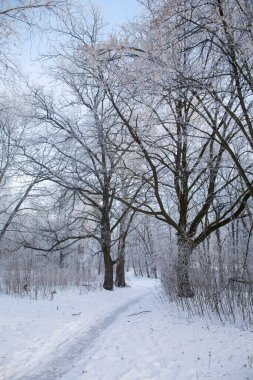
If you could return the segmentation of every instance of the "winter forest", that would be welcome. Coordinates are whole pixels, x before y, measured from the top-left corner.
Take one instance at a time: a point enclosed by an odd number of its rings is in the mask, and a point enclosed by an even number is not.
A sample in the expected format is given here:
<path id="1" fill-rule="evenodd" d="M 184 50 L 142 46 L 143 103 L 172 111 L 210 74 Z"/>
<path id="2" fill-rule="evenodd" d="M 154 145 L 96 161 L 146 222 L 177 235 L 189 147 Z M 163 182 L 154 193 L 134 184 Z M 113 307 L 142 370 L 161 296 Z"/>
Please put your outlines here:
<path id="1" fill-rule="evenodd" d="M 0 315 L 0 331 L 7 331 L 0 343 L 0 379 L 25 379 L 153 380 L 253 379 L 253 190 L 253 0 L 138 0 L 138 13 L 121 25 L 108 30 L 101 9 L 91 2 L 63 0 L 0 0 Z M 196 348 L 190 344 L 187 358 L 179 358 L 188 338 L 186 326 L 190 323 L 188 334 L 194 327 Z M 105 329 L 114 329 L 108 336 L 108 357 L 99 356 Z M 192 358 L 197 347 L 202 354 L 201 341 L 209 338 L 212 331 L 212 339 L 206 346 L 206 358 Z M 124 330 L 121 324 L 124 312 L 130 318 L 137 318 L 132 331 Z M 172 367 L 173 353 L 169 350 L 181 340 L 182 346 L 174 349 L 176 368 Z M 71 309 L 69 319 L 61 309 L 67 303 Z M 232 336 L 241 350 L 240 354 L 230 345 Z M 93 358 L 83 355 L 91 346 L 96 354 Z M 217 346 L 215 330 L 225 346 Z M 117 342 L 124 345 L 124 355 L 118 352 Z M 97 369 L 104 366 L 106 372 L 98 376 Z M 28 349 L 34 352 L 32 360 L 27 353 Z M 8 321 L 15 333 L 9 333 Z M 130 348 L 132 336 L 137 341 Z M 173 336 L 167 335 L 178 326 Z M 40 319 L 34 324 L 35 313 Z"/>

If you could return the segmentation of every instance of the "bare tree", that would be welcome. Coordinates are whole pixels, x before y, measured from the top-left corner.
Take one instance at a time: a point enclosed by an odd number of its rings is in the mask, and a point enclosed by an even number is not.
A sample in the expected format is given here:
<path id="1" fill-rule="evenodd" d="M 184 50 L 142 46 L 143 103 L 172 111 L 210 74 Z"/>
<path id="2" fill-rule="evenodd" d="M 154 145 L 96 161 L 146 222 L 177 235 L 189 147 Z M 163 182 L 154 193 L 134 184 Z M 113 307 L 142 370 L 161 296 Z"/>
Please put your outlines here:
<path id="1" fill-rule="evenodd" d="M 20 211 L 34 187 L 45 179 L 40 171 L 29 176 L 25 171 L 25 160 L 22 154 L 22 148 L 25 144 L 27 129 L 25 125 L 21 124 L 18 115 L 18 109 L 24 107 L 24 104 L 18 100 L 19 96 L 19 91 L 18 84 L 14 79 L 13 75 L 17 68 L 16 57 L 13 56 L 13 48 L 18 45 L 23 28 L 31 28 L 39 26 L 40 17 L 53 12 L 56 16 L 56 11 L 63 10 L 67 3 L 65 0 L 3 0 L 0 4 L 0 80 L 5 85 L 1 89 L 0 120 L 0 125 L 1 173 L 0 177 L 1 191 L 1 198 L 4 199 L 1 211 L 1 223 L 0 242 L 12 225 L 14 219 Z M 15 87 L 15 98 L 10 94 L 14 92 Z M 12 76 L 7 76 L 10 70 Z"/>
<path id="2" fill-rule="evenodd" d="M 165 6 L 153 7 L 147 1 L 148 15 L 142 25 L 136 28 L 135 36 L 132 29 L 123 41 L 113 40 L 107 54 L 108 67 L 100 81 L 107 90 L 107 95 L 119 118 L 135 142 L 136 151 L 145 162 L 140 173 L 140 178 L 146 189 L 146 200 L 144 208 L 135 199 L 135 210 L 160 219 L 174 228 L 178 237 L 178 259 L 177 268 L 178 296 L 191 298 L 194 294 L 190 287 L 188 271 L 190 258 L 193 250 L 213 232 L 241 215 L 250 196 L 248 191 L 239 191 L 240 187 L 235 185 L 239 175 L 236 168 L 226 153 L 225 147 L 217 142 L 213 129 L 210 130 L 206 119 L 198 110 L 202 107 L 199 94 L 186 87 L 181 75 L 194 67 L 194 55 L 192 58 L 192 44 L 196 43 L 191 37 L 192 27 L 183 22 L 185 13 L 188 14 L 188 9 L 185 3 L 162 2 Z M 227 122 L 222 122 L 219 128 L 221 136 L 227 137 Z M 216 125 L 222 115 L 216 113 L 213 118 Z M 227 121 L 231 117 L 222 111 L 223 120 Z M 221 211 L 218 216 L 215 211 L 218 207 Z M 229 202 L 224 201 L 229 193 Z"/>
<path id="3" fill-rule="evenodd" d="M 8 99 L 8 105 L 3 103 L 0 113 L 0 147 L 1 151 L 0 172 L 0 200 L 1 204 L 0 219 L 1 228 L 0 229 L 0 243 L 3 251 L 6 247 L 6 243 L 3 242 L 4 238 L 8 235 L 10 229 L 15 229 L 14 222 L 17 222 L 18 216 L 22 214 L 22 210 L 29 197 L 38 184 L 45 180 L 45 178 L 40 170 L 33 176 L 26 176 L 25 163 L 21 147 L 25 142 L 26 129 L 25 129 L 16 115 L 15 105 L 11 106 L 11 99 Z"/>
<path id="4" fill-rule="evenodd" d="M 51 14 L 55 17 L 62 12 L 67 10 L 68 0 L 2 0 L 0 4 L 0 29 L 1 33 L 0 42 L 0 63 L 1 81 L 4 81 L 7 74 L 10 68 L 13 74 L 13 69 L 17 70 L 17 66 L 16 57 L 13 56 L 13 48 L 17 47 L 21 40 L 22 32 L 27 29 L 31 30 L 42 25 L 41 20 L 43 17 L 45 25 L 45 17 Z"/>
<path id="5" fill-rule="evenodd" d="M 206 242 L 207 256 L 210 252 L 210 236 L 215 230 L 221 255 L 221 239 L 219 229 L 247 215 L 252 195 L 252 170 L 249 161 L 252 155 L 252 143 L 251 58 L 248 54 L 251 44 L 251 25 L 246 15 L 247 2 L 231 2 L 240 10 L 241 20 L 227 1 L 215 0 L 209 3 L 195 0 L 189 2 L 160 0 L 154 3 L 143 0 L 146 11 L 145 17 L 139 22 L 124 28 L 121 39 L 114 36 L 106 40 L 102 33 L 101 22 L 95 8 L 91 8 L 91 16 L 75 18 L 71 15 L 63 20 L 59 32 L 63 42 L 48 56 L 52 59 L 51 72 L 59 90 L 47 95 L 41 89 L 33 90 L 28 100 L 31 105 L 30 125 L 43 129 L 23 151 L 31 163 L 31 174 L 39 167 L 58 186 L 59 198 L 68 206 L 71 225 L 66 236 L 56 235 L 56 242 L 45 249 L 59 249 L 70 241 L 74 244 L 78 240 L 93 236 L 100 244 L 105 266 L 104 288 L 113 289 L 113 266 L 116 262 L 111 255 L 111 249 L 118 230 L 118 269 L 117 274 L 124 285 L 124 252 L 133 212 L 138 212 L 157 219 L 175 230 L 177 238 L 177 273 L 178 295 L 182 297 L 193 297 L 189 276 L 190 259 L 195 248 Z M 238 43 L 239 35 L 248 44 L 244 52 Z M 250 24 L 244 31 L 242 21 L 247 19 Z M 122 171 L 124 179 L 122 186 L 121 177 Z M 231 234 L 236 238 L 236 230 Z"/>
<path id="6" fill-rule="evenodd" d="M 31 149 L 24 149 L 25 154 L 34 164 L 47 171 L 52 181 L 64 188 L 72 208 L 70 213 L 72 217 L 68 220 L 73 220 L 72 232 L 46 249 L 61 249 L 62 244 L 77 241 L 87 237 L 96 239 L 99 243 L 103 254 L 105 271 L 104 288 L 109 290 L 113 289 L 113 266 L 117 261 L 112 259 L 111 252 L 114 231 L 121 225 L 120 240 L 123 231 L 126 236 L 128 229 L 122 227 L 128 211 L 128 207 L 120 209 L 116 196 L 118 188 L 122 187 L 122 181 L 117 174 L 118 167 L 122 173 L 122 156 L 129 145 L 127 141 L 122 141 L 121 124 L 115 114 L 114 110 L 108 101 L 105 90 L 99 82 L 100 68 L 94 59 L 93 48 L 99 44 L 100 19 L 93 7 L 93 25 L 88 27 L 88 20 L 84 18 L 79 26 L 72 18 L 65 20 L 64 29 L 60 31 L 64 36 L 64 42 L 53 55 L 54 60 L 53 75 L 68 94 L 68 98 L 64 96 L 55 99 L 50 95 L 46 95 L 40 90 L 33 90 L 27 101 L 32 105 L 30 122 L 45 130 L 33 141 Z M 125 144 L 124 150 L 121 144 Z M 88 221 L 88 227 L 84 224 Z"/>
<path id="7" fill-rule="evenodd" d="M 252 70 L 253 34 L 252 23 L 253 13 L 252 2 L 246 1 L 232 1 L 216 0 L 209 3 L 204 2 L 192 3 L 186 6 L 187 11 L 180 15 L 182 22 L 188 25 L 193 41 L 191 48 L 191 53 L 194 57 L 194 68 L 186 72 L 181 71 L 182 85 L 197 96 L 199 102 L 202 106 L 197 110 L 206 121 L 208 125 L 213 131 L 215 138 L 227 152 L 234 163 L 243 182 L 251 197 L 253 196 L 251 164 L 253 148 L 252 103 Z M 225 135 L 220 132 L 225 123 L 227 131 Z"/>

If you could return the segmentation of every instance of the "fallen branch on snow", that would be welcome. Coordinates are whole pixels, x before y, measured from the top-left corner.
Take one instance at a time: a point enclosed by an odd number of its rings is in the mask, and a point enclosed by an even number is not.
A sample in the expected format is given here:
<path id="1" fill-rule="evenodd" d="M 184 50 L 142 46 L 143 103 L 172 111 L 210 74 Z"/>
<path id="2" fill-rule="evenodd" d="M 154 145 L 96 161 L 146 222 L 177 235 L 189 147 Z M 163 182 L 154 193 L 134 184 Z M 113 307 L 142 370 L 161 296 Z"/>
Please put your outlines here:
<path id="1" fill-rule="evenodd" d="M 128 317 L 138 315 L 144 313 L 152 312 L 149 310 L 145 311 L 141 311 L 141 312 L 128 315 Z"/>

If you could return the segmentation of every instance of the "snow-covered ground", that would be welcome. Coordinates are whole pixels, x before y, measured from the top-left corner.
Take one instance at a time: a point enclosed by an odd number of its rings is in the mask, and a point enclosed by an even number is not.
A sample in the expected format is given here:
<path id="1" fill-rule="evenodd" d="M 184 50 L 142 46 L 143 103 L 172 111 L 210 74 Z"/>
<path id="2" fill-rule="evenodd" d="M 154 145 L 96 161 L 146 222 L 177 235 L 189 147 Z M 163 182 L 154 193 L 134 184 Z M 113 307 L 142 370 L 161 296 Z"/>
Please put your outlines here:
<path id="1" fill-rule="evenodd" d="M 128 282 L 131 286 L 124 289 L 116 289 L 112 292 L 98 291 L 87 294 L 81 294 L 77 291 L 68 291 L 55 294 L 53 300 L 30 300 L 0 295 L 0 379 L 47 380 L 82 380 L 191 380 L 214 379 L 253 380 L 253 328 L 245 331 L 229 325 L 225 326 L 196 317 L 190 319 L 183 313 L 178 311 L 170 305 L 162 303 L 159 297 L 159 281 L 131 277 Z"/>

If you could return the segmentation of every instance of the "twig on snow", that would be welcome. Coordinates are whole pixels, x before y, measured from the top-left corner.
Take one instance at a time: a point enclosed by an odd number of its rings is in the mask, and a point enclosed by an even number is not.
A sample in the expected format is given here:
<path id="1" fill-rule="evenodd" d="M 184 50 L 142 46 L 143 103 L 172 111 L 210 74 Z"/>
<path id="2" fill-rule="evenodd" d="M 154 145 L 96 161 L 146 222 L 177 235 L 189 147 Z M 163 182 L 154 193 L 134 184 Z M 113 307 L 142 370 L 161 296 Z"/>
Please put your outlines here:
<path id="1" fill-rule="evenodd" d="M 128 315 L 128 317 L 138 315 L 144 313 L 152 312 L 149 310 L 145 311 L 141 311 L 141 312 Z"/>

